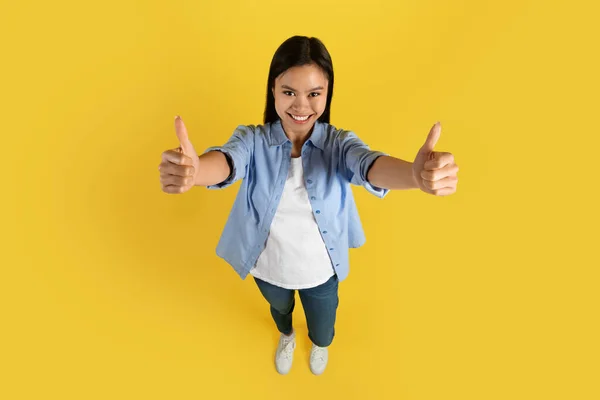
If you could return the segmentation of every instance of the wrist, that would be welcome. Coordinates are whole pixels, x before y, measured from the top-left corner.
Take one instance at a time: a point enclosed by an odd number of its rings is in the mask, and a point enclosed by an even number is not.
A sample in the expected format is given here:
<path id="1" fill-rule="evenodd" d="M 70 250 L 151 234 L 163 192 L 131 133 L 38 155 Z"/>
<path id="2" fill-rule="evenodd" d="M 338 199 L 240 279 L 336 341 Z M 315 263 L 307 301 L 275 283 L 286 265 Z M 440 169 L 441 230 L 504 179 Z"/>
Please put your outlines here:
<path id="1" fill-rule="evenodd" d="M 414 163 L 411 163 L 411 176 L 413 180 L 412 184 L 414 189 L 419 189 L 420 187 L 420 183 L 419 185 L 420 179 L 421 178 L 417 176 L 417 173 L 414 168 Z"/>

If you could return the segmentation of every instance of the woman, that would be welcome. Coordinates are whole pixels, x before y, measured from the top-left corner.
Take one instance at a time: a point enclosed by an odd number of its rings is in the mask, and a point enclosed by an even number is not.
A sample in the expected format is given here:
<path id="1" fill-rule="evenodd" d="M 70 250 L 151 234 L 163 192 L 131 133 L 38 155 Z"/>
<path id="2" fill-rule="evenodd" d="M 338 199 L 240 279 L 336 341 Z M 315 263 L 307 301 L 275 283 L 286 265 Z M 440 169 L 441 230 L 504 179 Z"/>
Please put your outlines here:
<path id="1" fill-rule="evenodd" d="M 348 248 L 360 246 L 366 241 L 350 185 L 359 185 L 382 199 L 391 189 L 419 189 L 429 194 L 448 195 L 456 191 L 458 168 L 451 153 L 434 153 L 433 148 L 440 135 L 440 124 L 435 124 L 412 164 L 371 149 L 353 132 L 337 128 L 330 124 L 330 110 L 333 93 L 334 76 L 331 58 L 321 40 L 295 35 L 282 43 L 274 54 L 269 72 L 263 125 L 239 125 L 225 145 L 211 147 L 198 157 L 181 118 L 176 117 L 175 124 L 181 147 L 163 152 L 159 168 L 162 190 L 167 193 L 184 193 L 196 185 L 215 189 L 225 188 L 242 178 L 242 183 L 217 247 L 217 254 L 231 265 L 243 280 L 250 273 L 268 304 L 280 336 L 275 357 L 276 370 L 287 375 L 292 365 L 295 340 L 292 317 L 297 289 L 304 309 L 311 341 L 310 370 L 317 375 L 323 373 L 328 363 L 328 348 L 334 339 L 339 283 L 348 276 Z"/>

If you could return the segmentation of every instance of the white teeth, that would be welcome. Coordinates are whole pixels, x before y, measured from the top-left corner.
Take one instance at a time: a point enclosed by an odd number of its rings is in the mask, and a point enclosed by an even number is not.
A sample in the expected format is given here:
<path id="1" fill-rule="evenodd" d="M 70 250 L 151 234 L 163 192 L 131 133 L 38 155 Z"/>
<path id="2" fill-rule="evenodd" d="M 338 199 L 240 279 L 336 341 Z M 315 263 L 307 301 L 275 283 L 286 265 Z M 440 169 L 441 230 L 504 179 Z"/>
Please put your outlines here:
<path id="1" fill-rule="evenodd" d="M 294 119 L 300 121 L 304 121 L 308 119 L 309 117 L 310 116 L 300 117 L 290 114 Z"/>

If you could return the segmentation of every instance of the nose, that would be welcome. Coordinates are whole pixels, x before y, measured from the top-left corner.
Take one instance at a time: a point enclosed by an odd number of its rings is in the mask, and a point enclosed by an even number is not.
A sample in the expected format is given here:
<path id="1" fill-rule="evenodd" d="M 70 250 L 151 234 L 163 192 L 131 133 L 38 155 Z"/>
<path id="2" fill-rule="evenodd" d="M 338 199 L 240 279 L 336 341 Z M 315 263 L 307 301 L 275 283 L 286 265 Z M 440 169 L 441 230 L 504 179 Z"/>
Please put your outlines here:
<path id="1" fill-rule="evenodd" d="M 298 112 L 300 112 L 305 113 L 303 112 L 310 109 L 309 102 L 307 98 L 302 96 L 297 96 L 294 102 L 294 109 L 298 110 Z"/>

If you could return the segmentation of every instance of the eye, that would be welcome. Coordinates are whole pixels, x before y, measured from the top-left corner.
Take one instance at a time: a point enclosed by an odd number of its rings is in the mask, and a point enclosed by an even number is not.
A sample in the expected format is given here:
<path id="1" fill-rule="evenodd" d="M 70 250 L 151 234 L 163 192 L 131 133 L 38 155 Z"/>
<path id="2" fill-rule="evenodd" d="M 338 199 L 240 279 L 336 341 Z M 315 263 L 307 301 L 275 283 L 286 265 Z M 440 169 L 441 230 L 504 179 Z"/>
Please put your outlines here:
<path id="1" fill-rule="evenodd" d="M 312 97 L 317 97 L 321 94 L 317 92 L 313 92 L 309 95 Z"/>
<path id="2" fill-rule="evenodd" d="M 288 96 L 290 96 L 294 94 L 292 91 L 284 91 L 283 93 Z"/>

